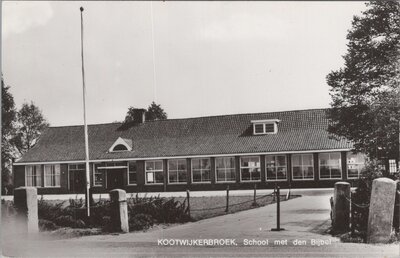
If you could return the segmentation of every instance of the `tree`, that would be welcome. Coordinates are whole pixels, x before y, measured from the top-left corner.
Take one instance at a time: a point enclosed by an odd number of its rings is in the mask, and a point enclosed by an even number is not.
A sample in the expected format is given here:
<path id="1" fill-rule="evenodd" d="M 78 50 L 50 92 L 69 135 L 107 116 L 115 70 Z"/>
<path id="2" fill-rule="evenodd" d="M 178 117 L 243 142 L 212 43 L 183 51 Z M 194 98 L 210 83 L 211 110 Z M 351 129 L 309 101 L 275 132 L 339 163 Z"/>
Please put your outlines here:
<path id="1" fill-rule="evenodd" d="M 129 107 L 124 121 L 125 124 L 135 122 L 138 118 L 138 116 L 141 116 L 141 112 L 145 112 L 145 120 L 148 121 L 162 120 L 167 119 L 167 114 L 161 106 L 159 103 L 158 105 L 153 101 L 149 106 L 147 110 L 143 109 L 134 108 L 133 106 Z"/>
<path id="2" fill-rule="evenodd" d="M 17 113 L 17 118 L 16 133 L 12 140 L 12 142 L 15 146 L 21 155 L 33 147 L 41 134 L 49 125 L 49 124 L 44 117 L 40 109 L 32 102 L 30 104 L 24 103 L 21 108 Z"/>
<path id="3" fill-rule="evenodd" d="M 11 143 L 12 136 L 14 131 L 14 123 L 16 118 L 16 114 L 15 105 L 13 97 L 9 91 L 9 87 L 4 84 L 3 78 L 1 78 L 2 98 L 2 125 L 1 132 L 2 130 L 1 155 L 2 186 L 2 194 L 5 191 L 3 190 L 12 188 L 12 181 L 11 168 L 12 160 L 14 152 L 13 146 Z"/>
<path id="4" fill-rule="evenodd" d="M 164 120 L 167 119 L 167 114 L 161 106 L 159 103 L 158 105 L 153 101 L 149 106 L 146 113 L 146 121 Z"/>
<path id="5" fill-rule="evenodd" d="M 330 93 L 332 100 L 329 115 L 331 122 L 328 130 L 338 137 L 344 137 L 354 142 L 354 150 L 364 152 L 371 158 L 397 158 L 399 154 L 400 88 L 400 3 L 392 1 L 367 2 L 367 8 L 360 17 L 354 16 L 352 26 L 347 35 L 348 43 L 348 50 L 344 57 L 345 63 L 344 67 L 336 71 L 332 71 L 327 77 L 327 82 L 330 87 Z"/>

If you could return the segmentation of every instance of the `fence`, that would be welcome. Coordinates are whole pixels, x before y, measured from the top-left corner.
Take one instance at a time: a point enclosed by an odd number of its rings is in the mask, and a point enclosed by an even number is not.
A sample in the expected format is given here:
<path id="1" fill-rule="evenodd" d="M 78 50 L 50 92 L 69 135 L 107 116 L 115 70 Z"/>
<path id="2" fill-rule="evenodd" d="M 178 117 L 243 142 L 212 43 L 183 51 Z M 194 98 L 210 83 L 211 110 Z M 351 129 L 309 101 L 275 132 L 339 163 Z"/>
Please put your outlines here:
<path id="1" fill-rule="evenodd" d="M 125 201 L 128 213 L 129 226 L 137 219 L 141 223 L 148 218 L 142 214 L 148 214 L 158 223 L 171 223 L 182 222 L 210 217 L 252 208 L 275 202 L 276 192 L 261 195 L 257 195 L 257 189 L 255 185 L 254 192 L 251 196 L 230 196 L 229 188 L 226 189 L 226 196 L 212 197 L 203 197 L 193 200 L 188 189 L 185 198 L 175 198 L 145 197 L 139 198 L 139 194 L 133 194 Z M 113 225 L 112 212 L 113 209 L 112 200 L 102 199 L 101 196 L 91 204 L 91 216 L 87 218 L 85 203 L 82 198 L 77 198 L 57 203 L 53 201 L 45 201 L 43 197 L 37 201 L 38 207 L 38 214 L 42 224 L 45 222 L 49 230 L 56 228 L 56 226 L 84 228 L 91 227 L 99 227 L 99 225 Z M 2 202 L 3 210 L 2 208 L 3 217 L 14 216 L 15 212 L 12 205 L 12 200 L 6 203 Z M 202 202 L 203 198 L 210 198 L 206 204 L 202 206 L 197 205 Z M 151 221 L 144 222 L 151 226 L 153 222 Z M 120 211 L 117 215 L 123 218 Z M 217 197 L 217 202 L 211 202 Z M 125 225 L 124 232 L 127 232 Z M 286 198 L 290 197 L 288 194 Z"/>

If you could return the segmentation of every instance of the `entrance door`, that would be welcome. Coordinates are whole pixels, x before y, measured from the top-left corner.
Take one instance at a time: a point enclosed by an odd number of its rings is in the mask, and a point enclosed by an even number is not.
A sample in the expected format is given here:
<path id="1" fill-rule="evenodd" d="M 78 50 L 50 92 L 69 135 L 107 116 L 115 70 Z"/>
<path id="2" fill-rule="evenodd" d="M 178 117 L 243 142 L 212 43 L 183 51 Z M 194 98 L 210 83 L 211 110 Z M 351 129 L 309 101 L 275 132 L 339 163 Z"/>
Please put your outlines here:
<path id="1" fill-rule="evenodd" d="M 126 173 L 126 169 L 108 169 L 106 173 L 107 173 L 107 188 L 111 189 L 109 190 L 116 189 L 124 189 L 124 173 Z"/>
<path id="2" fill-rule="evenodd" d="M 85 176 L 85 171 L 83 170 L 73 170 L 69 171 L 69 180 L 70 192 L 75 193 L 84 193 L 85 191 L 85 181 L 86 183 Z"/>

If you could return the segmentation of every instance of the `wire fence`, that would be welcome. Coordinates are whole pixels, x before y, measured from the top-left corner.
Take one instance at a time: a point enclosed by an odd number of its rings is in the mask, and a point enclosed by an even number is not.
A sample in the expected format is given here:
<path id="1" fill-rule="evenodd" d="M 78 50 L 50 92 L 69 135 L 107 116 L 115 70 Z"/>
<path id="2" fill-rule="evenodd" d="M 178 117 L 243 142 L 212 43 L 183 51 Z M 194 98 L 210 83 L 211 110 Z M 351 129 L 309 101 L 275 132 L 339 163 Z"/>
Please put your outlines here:
<path id="1" fill-rule="evenodd" d="M 257 200 L 271 196 L 275 195 L 275 193 L 272 193 L 261 196 L 257 197 L 257 198 L 242 202 L 231 204 L 223 205 L 215 207 L 208 208 L 196 209 L 190 209 L 190 211 L 198 212 L 203 211 L 207 211 L 220 209 L 227 208 L 228 205 L 229 209 L 231 207 L 242 205 L 248 203 L 254 203 L 256 199 Z"/>

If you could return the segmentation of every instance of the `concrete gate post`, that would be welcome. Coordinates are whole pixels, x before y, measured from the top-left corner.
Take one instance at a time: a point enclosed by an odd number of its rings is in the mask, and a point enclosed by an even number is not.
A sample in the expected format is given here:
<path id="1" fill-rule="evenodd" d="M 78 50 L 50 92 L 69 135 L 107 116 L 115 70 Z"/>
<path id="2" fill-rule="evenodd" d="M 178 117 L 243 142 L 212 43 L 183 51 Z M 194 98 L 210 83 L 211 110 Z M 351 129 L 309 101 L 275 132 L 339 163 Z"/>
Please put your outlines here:
<path id="1" fill-rule="evenodd" d="M 113 230 L 128 233 L 129 231 L 128 212 L 126 195 L 126 191 L 119 189 L 114 189 L 109 192 L 110 196 L 111 206 L 111 220 L 112 228 Z"/>
<path id="2" fill-rule="evenodd" d="M 333 208 L 332 215 L 332 221 L 333 231 L 336 233 L 342 232 L 346 232 L 349 230 L 350 218 L 350 201 L 351 195 L 350 184 L 346 182 L 336 182 L 334 188 Z"/>
<path id="3" fill-rule="evenodd" d="M 393 220 L 395 203 L 396 187 L 396 182 L 391 179 L 387 178 L 379 178 L 374 180 L 372 184 L 372 188 L 369 211 L 367 234 L 367 243 L 386 243 L 389 241 L 392 230 L 392 226 Z"/>
<path id="4" fill-rule="evenodd" d="M 21 187 L 14 190 L 14 203 L 17 213 L 17 221 L 19 226 L 19 230 L 25 233 L 39 233 L 38 213 L 38 209 L 37 190 L 35 187 Z"/>

